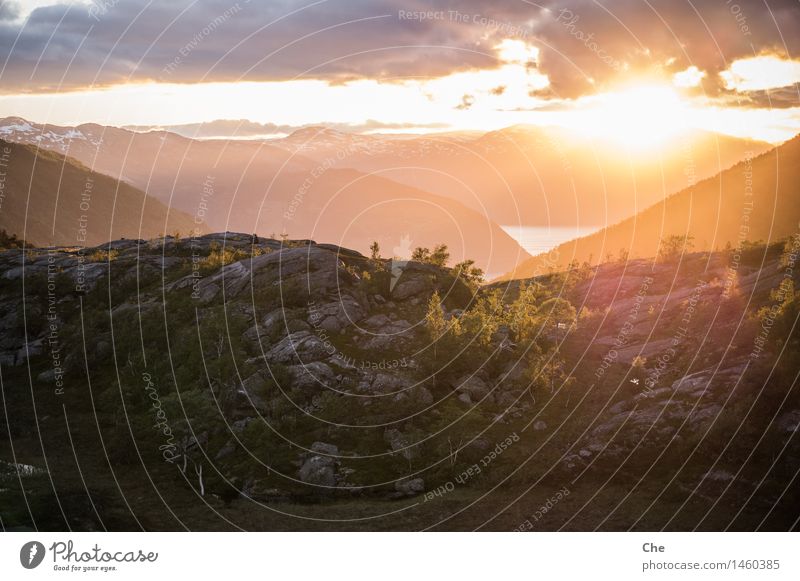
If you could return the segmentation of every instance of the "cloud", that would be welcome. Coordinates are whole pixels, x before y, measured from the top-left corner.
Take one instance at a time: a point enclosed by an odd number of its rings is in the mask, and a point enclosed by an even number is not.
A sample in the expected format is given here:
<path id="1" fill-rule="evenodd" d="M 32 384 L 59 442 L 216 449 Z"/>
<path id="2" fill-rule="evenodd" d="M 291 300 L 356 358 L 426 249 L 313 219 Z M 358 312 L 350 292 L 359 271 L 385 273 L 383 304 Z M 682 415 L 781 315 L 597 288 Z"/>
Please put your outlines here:
<path id="1" fill-rule="evenodd" d="M 0 53 L 10 55 L 1 83 L 2 92 L 66 90 L 125 82 L 150 80 L 174 82 L 283 80 L 295 78 L 317 78 L 338 82 L 360 78 L 437 77 L 453 71 L 490 67 L 498 63 L 492 43 L 479 43 L 479 37 L 488 31 L 484 27 L 443 22 L 423 22 L 398 20 L 398 3 L 385 1 L 295 0 L 270 3 L 221 0 L 150 2 L 143 0 L 117 0 L 100 11 L 84 5 L 59 5 L 35 8 L 24 23 L 0 23 Z"/>
<path id="2" fill-rule="evenodd" d="M 771 55 L 762 55 L 755 57 L 747 58 L 734 61 L 729 68 L 720 73 L 726 89 L 738 92 L 761 91 L 788 87 L 800 81 L 800 60 L 790 60 Z"/>
<path id="3" fill-rule="evenodd" d="M 498 58 L 504 62 L 512 64 L 519 64 L 527 66 L 531 66 L 535 65 L 538 59 L 539 52 L 538 48 L 522 40 L 516 39 L 504 39 L 494 47 L 498 52 Z"/>
<path id="4" fill-rule="evenodd" d="M 717 74 L 731 61 L 753 55 L 753 48 L 757 51 L 775 48 L 776 43 L 787 42 L 780 49 L 791 54 L 800 51 L 800 4 L 790 0 L 746 0 L 693 3 L 670 0 L 616 0 L 612 3 L 589 0 L 576 0 L 568 2 L 555 1 L 547 3 L 547 9 L 536 22 L 533 34 L 541 49 L 540 67 L 550 78 L 554 91 L 562 97 L 572 98 L 623 82 L 631 77 L 671 76 L 692 66 L 708 74 L 701 87 L 714 96 L 724 90 Z M 615 61 L 623 63 L 622 71 L 609 64 Z"/>
<path id="5" fill-rule="evenodd" d="M 800 52 L 800 4 L 792 0 L 742 0 L 735 2 L 685 3 L 672 0 L 618 0 L 602 3 L 591 0 L 507 0 L 491 4 L 481 0 L 288 0 L 269 2 L 237 0 L 176 0 L 165 3 L 140 0 L 114 0 L 99 10 L 92 3 L 36 7 L 24 22 L 0 18 L 0 53 L 9 57 L 0 84 L 2 93 L 69 90 L 134 81 L 189 83 L 208 81 L 260 81 L 314 78 L 336 83 L 365 78 L 394 82 L 410 78 L 436 78 L 452 73 L 503 67 L 500 56 L 510 51 L 529 50 L 531 54 L 516 53 L 518 61 L 535 60 L 537 71 L 549 78 L 548 94 L 560 98 L 573 98 L 607 88 L 633 75 L 669 77 L 693 67 L 708 73 L 699 86 L 712 95 L 728 92 L 719 74 L 735 61 L 753 56 L 753 51 L 793 54 Z M 440 17 L 427 20 L 400 18 L 399 11 L 438 11 Z"/>
<path id="6" fill-rule="evenodd" d="M 690 88 L 699 86 L 703 78 L 707 76 L 706 72 L 699 69 L 693 65 L 686 69 L 678 72 L 673 75 L 673 84 L 678 87 L 683 88 Z"/>
<path id="7" fill-rule="evenodd" d="M 0 22 L 5 21 L 14 21 L 19 17 L 20 13 L 20 7 L 18 3 L 13 1 L 2 1 L 0 4 Z"/>

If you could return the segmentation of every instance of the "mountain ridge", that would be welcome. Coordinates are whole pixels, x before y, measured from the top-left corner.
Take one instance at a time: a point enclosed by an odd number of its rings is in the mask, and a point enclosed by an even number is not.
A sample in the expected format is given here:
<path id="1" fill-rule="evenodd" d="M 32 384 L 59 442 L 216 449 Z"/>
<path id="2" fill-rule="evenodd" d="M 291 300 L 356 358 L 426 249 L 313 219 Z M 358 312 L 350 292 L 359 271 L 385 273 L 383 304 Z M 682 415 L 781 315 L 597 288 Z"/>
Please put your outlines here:
<path id="1" fill-rule="evenodd" d="M 742 161 L 712 177 L 701 180 L 628 218 L 590 235 L 564 243 L 550 251 L 533 257 L 499 279 L 524 278 L 553 269 L 565 269 L 571 262 L 602 261 L 609 254 L 616 256 L 622 251 L 633 257 L 656 256 L 662 240 L 669 236 L 691 236 L 691 250 L 719 250 L 728 244 L 737 248 L 744 241 L 753 243 L 760 240 L 767 243 L 794 234 L 800 219 L 797 186 L 800 175 L 800 134 L 775 148 Z"/>
<path id="2" fill-rule="evenodd" d="M 0 150 L 7 153 L 8 161 L 4 166 L 3 202 L 0 208 L 0 227 L 38 246 L 92 246 L 117 237 L 147 238 L 177 231 L 187 232 L 206 232 L 205 223 L 164 204 L 134 187 L 104 174 L 92 170 L 78 160 L 31 145 L 13 143 L 0 139 Z"/>

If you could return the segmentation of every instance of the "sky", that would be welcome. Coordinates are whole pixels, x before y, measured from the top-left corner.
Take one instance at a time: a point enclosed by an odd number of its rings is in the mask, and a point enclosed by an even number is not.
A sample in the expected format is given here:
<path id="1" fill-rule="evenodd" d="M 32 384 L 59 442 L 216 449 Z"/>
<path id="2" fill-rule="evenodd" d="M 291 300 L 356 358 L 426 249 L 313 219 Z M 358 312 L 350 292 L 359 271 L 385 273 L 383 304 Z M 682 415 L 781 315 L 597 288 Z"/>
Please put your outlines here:
<path id="1" fill-rule="evenodd" d="M 359 131 L 395 131 L 490 130 L 521 123 L 566 126 L 589 135 L 614 135 L 631 145 L 644 146 L 686 129 L 702 129 L 778 143 L 800 133 L 800 3 L 795 0 L 717 0 L 706 2 L 675 0 L 579 0 L 534 2 L 526 0 L 408 0 L 169 0 L 0 1 L 0 116 L 20 116 L 33 121 L 69 125 L 92 122 L 114 125 L 168 126 L 234 118 L 285 129 L 313 124 L 333 124 Z"/>

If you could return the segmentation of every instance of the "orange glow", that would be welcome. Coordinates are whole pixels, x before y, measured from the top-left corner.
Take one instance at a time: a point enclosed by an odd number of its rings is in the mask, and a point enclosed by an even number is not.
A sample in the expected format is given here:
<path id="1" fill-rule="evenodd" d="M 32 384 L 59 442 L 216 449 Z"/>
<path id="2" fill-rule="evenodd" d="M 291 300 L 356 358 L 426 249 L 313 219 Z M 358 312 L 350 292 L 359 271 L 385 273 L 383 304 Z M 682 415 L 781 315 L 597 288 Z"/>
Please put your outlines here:
<path id="1" fill-rule="evenodd" d="M 690 117 L 690 105 L 670 86 L 646 85 L 626 88 L 618 91 L 606 93 L 584 99 L 577 110 L 564 117 L 563 124 L 579 134 L 590 137 L 607 139 L 632 149 L 649 148 L 655 147 L 688 128 L 687 122 Z"/>

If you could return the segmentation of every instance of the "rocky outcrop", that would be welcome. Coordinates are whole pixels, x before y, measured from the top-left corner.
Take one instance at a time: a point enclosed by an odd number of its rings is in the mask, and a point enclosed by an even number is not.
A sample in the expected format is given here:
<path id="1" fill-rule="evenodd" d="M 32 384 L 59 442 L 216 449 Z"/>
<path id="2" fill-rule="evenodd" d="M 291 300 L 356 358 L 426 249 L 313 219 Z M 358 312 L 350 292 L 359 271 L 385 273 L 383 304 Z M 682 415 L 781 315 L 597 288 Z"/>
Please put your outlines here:
<path id="1" fill-rule="evenodd" d="M 299 479 L 303 482 L 317 487 L 321 487 L 325 489 L 331 489 L 336 487 L 339 481 L 338 468 L 338 462 L 336 458 L 339 454 L 338 448 L 333 445 L 321 442 L 315 442 L 311 447 L 311 452 L 307 454 L 298 473 Z"/>

